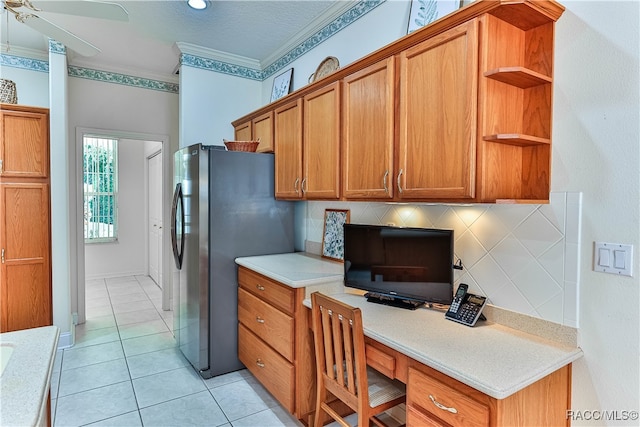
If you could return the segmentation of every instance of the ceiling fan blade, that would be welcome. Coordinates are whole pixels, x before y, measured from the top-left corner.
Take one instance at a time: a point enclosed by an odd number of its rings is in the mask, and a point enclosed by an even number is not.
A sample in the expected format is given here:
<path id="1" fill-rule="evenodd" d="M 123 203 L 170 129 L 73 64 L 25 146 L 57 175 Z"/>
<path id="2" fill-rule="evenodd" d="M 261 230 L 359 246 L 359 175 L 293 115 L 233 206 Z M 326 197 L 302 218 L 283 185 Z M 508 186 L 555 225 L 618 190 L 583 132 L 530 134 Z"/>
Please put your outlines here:
<path id="1" fill-rule="evenodd" d="M 100 52 L 100 49 L 89 43 L 83 40 L 71 33 L 44 19 L 32 14 L 22 14 L 20 22 L 59 42 L 83 56 L 93 56 Z"/>
<path id="2" fill-rule="evenodd" d="M 71 1 L 41 0 L 39 1 L 32 1 L 33 5 L 44 12 L 60 13 L 81 16 L 128 22 L 128 13 L 124 7 L 117 3 L 96 1 L 89 0 Z"/>

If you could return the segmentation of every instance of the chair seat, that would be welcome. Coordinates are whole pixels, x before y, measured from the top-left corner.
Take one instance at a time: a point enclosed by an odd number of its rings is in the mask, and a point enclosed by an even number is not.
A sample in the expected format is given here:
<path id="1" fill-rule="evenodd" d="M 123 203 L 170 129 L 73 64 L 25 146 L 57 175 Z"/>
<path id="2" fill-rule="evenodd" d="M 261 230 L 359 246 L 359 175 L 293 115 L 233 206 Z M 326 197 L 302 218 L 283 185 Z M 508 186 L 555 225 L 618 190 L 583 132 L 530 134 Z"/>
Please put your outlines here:
<path id="1" fill-rule="evenodd" d="M 403 396 L 406 394 L 406 385 L 397 380 L 392 380 L 371 367 L 367 367 L 367 374 L 369 382 L 369 404 L 372 408 L 386 403 Z"/>

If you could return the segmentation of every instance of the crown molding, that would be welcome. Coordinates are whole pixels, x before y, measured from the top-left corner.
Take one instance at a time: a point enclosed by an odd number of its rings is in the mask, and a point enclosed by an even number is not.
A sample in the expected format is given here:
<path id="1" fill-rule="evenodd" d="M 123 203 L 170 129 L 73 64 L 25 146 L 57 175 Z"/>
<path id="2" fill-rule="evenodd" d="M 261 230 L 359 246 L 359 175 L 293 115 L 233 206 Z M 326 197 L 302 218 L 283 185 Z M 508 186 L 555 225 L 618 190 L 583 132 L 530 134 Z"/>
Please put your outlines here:
<path id="1" fill-rule="evenodd" d="M 229 64 L 252 69 L 254 70 L 261 71 L 260 61 L 250 58 L 204 47 L 189 43 L 183 42 L 176 42 L 174 46 L 179 53 L 222 62 Z"/>
<path id="2" fill-rule="evenodd" d="M 84 57 L 78 55 L 73 58 L 68 58 L 68 65 L 79 68 L 95 70 L 99 70 L 109 74 L 114 74 L 126 76 L 130 76 L 150 80 L 175 84 L 179 82 L 178 76 L 171 74 L 161 74 L 151 73 L 138 69 L 130 69 L 122 67 L 115 67 L 111 65 L 103 63 L 98 63 L 94 61 L 83 59 Z"/>
<path id="3" fill-rule="evenodd" d="M 16 56 L 17 57 L 32 59 L 43 61 L 48 61 L 49 57 L 47 51 L 38 50 L 25 48 L 6 44 L 2 43 L 0 46 L 0 53 L 4 55 Z"/>
<path id="4" fill-rule="evenodd" d="M 265 70 L 269 66 L 285 56 L 288 53 L 306 41 L 319 32 L 325 27 L 343 15 L 350 9 L 357 5 L 359 1 L 348 0 L 344 1 L 335 1 L 333 5 L 328 9 L 314 21 L 314 25 L 310 26 L 306 30 L 299 33 L 286 44 L 260 62 L 260 69 Z"/>

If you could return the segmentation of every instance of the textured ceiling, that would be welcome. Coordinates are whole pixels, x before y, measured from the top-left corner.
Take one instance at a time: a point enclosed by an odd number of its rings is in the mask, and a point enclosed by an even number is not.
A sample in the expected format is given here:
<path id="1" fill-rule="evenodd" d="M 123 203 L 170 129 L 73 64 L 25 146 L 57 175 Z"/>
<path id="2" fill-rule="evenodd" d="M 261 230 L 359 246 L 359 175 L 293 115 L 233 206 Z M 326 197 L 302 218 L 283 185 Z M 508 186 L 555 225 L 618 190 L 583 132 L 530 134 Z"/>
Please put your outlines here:
<path id="1" fill-rule="evenodd" d="M 119 22 L 40 11 L 38 15 L 60 26 L 101 49 L 101 53 L 91 58 L 72 56 L 71 63 L 117 70 L 137 70 L 156 75 L 167 75 L 172 73 L 178 62 L 178 53 L 174 47 L 174 42 L 183 42 L 259 61 L 264 61 L 290 42 L 295 36 L 311 27 L 337 5 L 334 0 L 328 1 L 309 0 L 279 1 L 266 0 L 256 1 L 230 0 L 210 2 L 209 7 L 201 12 L 188 8 L 186 1 L 170 0 L 159 1 L 141 0 L 118 1 L 129 12 L 129 22 Z M 8 41 L 11 46 L 47 52 L 47 40 L 35 31 L 18 22 L 5 12 L 0 17 L 1 27 L 0 40 L 4 45 Z M 43 8 L 54 0 L 40 0 L 39 5 Z"/>

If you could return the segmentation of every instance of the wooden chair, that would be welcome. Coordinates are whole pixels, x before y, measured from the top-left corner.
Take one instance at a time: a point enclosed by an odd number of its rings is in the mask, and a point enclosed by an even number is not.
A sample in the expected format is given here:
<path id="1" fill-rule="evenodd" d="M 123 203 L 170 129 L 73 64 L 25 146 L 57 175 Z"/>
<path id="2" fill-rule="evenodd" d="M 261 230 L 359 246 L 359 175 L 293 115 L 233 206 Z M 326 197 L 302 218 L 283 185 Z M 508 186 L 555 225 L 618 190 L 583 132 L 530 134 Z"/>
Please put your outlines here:
<path id="1" fill-rule="evenodd" d="M 375 416 L 397 405 L 406 402 L 405 385 L 396 380 L 392 380 L 366 365 L 365 346 L 361 312 L 359 308 L 352 307 L 315 291 L 311 296 L 312 304 L 312 326 L 314 334 L 317 378 L 317 394 L 314 427 L 322 427 L 323 411 L 344 427 L 350 427 L 346 420 L 330 406 L 328 400 L 334 396 L 357 413 L 360 426 L 369 426 L 371 422 L 382 427 L 388 426 Z"/>

